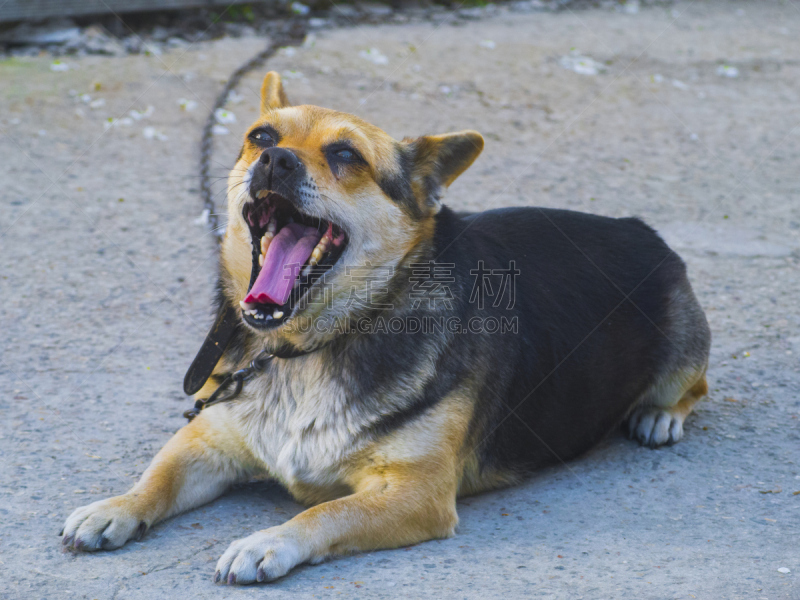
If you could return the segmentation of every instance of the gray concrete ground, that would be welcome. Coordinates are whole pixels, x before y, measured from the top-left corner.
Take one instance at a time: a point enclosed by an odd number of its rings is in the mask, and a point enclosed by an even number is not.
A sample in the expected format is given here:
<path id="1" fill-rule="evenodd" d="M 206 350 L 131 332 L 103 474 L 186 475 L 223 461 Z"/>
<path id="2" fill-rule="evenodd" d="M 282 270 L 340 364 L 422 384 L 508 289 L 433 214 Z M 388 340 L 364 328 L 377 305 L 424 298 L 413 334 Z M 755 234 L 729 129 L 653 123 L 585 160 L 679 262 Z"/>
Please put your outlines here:
<path id="1" fill-rule="evenodd" d="M 616 216 L 637 214 L 659 229 L 685 258 L 714 333 L 709 396 L 688 421 L 684 441 L 659 451 L 644 449 L 616 434 L 585 458 L 538 474 L 521 486 L 459 501 L 461 523 L 456 537 L 409 548 L 354 556 L 300 569 L 269 587 L 229 588 L 211 584 L 215 561 L 232 540 L 287 519 L 302 509 L 274 484 L 254 483 L 238 488 L 212 504 L 159 525 L 142 540 L 116 552 L 77 556 L 62 553 L 57 532 L 73 508 L 126 490 L 183 421 L 182 375 L 207 330 L 216 248 L 198 218 L 196 155 L 201 122 L 222 80 L 264 42 L 257 39 L 219 40 L 151 56 L 65 59 L 69 71 L 52 70 L 49 56 L 0 62 L 0 248 L 2 348 L 0 363 L 0 563 L 3 573 L 0 598 L 255 598 L 290 593 L 293 597 L 436 598 L 744 598 L 800 598 L 800 375 L 796 366 L 800 348 L 800 178 L 800 3 L 754 2 L 686 2 L 633 14 L 596 10 L 550 14 L 505 14 L 460 26 L 383 26 L 321 32 L 310 46 L 275 59 L 269 66 L 285 73 L 291 98 L 357 113 L 397 136 L 475 127 L 487 137 L 485 153 L 452 189 L 448 203 L 462 209 L 522 204 L 572 208 Z M 243 128 L 256 115 L 258 76 L 244 83 L 229 136 L 218 136 L 217 175 L 233 164 Z M 602 68 L 595 76 L 568 69 L 571 51 L 595 60 Z M 105 120 L 150 106 L 153 114 L 104 130 Z M 382 65 L 358 54 L 373 48 L 387 59 Z M 192 112 L 178 106 L 181 98 L 199 104 Z"/>

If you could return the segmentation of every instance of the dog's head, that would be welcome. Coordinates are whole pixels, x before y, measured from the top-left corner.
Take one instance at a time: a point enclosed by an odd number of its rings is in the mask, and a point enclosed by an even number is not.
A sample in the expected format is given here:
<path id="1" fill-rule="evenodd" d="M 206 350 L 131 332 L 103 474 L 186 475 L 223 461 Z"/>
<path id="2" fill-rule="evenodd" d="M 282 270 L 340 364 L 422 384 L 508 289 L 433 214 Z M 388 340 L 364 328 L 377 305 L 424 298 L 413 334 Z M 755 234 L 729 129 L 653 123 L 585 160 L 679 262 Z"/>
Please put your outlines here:
<path id="1" fill-rule="evenodd" d="M 324 327 L 301 330 L 292 324 L 324 321 L 328 323 L 353 314 L 353 298 L 362 298 L 377 268 L 389 273 L 415 257 L 415 250 L 432 238 L 435 218 L 443 191 L 474 161 L 483 148 L 483 137 L 471 131 L 396 141 L 380 129 L 352 115 L 313 106 L 290 106 L 277 73 L 269 72 L 261 89 L 261 115 L 248 131 L 238 160 L 228 179 L 229 223 L 222 254 L 224 292 L 231 304 L 240 306 L 244 323 L 265 337 L 265 346 L 275 348 L 286 342 L 299 349 L 312 348 L 328 335 Z"/>

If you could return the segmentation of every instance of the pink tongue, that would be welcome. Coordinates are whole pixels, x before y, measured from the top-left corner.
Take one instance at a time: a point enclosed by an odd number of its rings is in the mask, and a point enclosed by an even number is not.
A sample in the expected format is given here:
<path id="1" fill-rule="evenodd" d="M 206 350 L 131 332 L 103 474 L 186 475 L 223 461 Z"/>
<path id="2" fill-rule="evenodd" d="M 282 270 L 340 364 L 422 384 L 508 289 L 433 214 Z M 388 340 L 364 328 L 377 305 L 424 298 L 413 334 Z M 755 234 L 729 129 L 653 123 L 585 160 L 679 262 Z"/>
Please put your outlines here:
<path id="1" fill-rule="evenodd" d="M 301 268 L 311 256 L 314 248 L 321 238 L 321 234 L 314 227 L 306 227 L 294 222 L 283 227 L 269 245 L 261 270 L 249 293 L 243 301 L 247 303 L 270 303 L 278 305 L 282 305 L 288 300 Z"/>

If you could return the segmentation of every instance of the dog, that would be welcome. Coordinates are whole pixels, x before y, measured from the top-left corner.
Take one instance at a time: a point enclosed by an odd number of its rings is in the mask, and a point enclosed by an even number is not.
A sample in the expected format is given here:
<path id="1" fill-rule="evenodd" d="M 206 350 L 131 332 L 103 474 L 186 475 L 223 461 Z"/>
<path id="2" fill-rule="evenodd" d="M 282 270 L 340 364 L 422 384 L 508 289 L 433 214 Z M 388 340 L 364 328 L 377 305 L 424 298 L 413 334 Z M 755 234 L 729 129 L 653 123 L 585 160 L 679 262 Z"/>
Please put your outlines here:
<path id="1" fill-rule="evenodd" d="M 79 551 L 110 550 L 142 536 L 153 524 L 216 499 L 233 484 L 257 477 L 274 477 L 307 509 L 287 522 L 233 542 L 218 561 L 213 581 L 232 584 L 274 581 L 298 565 L 348 553 L 404 546 L 453 535 L 458 522 L 456 498 L 517 483 L 534 469 L 580 456 L 622 423 L 639 443 L 653 447 L 680 441 L 686 416 L 705 393 L 710 337 L 706 318 L 691 288 L 684 263 L 648 225 L 635 218 L 616 219 L 558 209 L 509 208 L 471 214 L 456 213 L 441 202 L 446 190 L 483 150 L 483 138 L 472 130 L 398 141 L 355 116 L 313 106 L 290 105 L 278 74 L 270 71 L 261 86 L 261 116 L 248 131 L 228 184 L 228 226 L 221 250 L 217 324 L 199 369 L 198 411 L 161 450 L 130 492 L 74 510 L 62 530 L 64 547 Z M 214 390 L 234 380 L 240 393 L 218 403 Z M 229 376 L 254 361 L 262 363 L 237 379 Z"/>

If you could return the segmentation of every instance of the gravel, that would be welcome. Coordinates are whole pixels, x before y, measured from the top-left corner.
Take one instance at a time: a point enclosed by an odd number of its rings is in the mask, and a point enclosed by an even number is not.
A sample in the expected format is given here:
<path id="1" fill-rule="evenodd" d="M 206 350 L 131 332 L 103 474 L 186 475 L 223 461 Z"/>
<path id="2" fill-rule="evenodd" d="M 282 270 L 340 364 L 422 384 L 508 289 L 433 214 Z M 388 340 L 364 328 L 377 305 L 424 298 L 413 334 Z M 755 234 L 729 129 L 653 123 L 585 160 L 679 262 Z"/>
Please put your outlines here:
<path id="1" fill-rule="evenodd" d="M 74 20 L 67 18 L 56 18 L 37 23 L 21 23 L 0 29 L 0 52 L 13 56 L 34 56 L 44 51 L 54 56 L 79 55 L 159 54 L 166 48 L 184 46 L 188 43 L 224 37 L 251 37 L 259 33 L 268 34 L 282 28 L 286 19 L 306 19 L 310 29 L 357 27 L 364 24 L 439 22 L 457 23 L 461 21 L 481 20 L 501 12 L 553 12 L 567 10 L 580 10 L 590 6 L 626 12 L 639 12 L 640 0 L 516 0 L 499 4 L 490 3 L 461 9 L 464 3 L 448 6 L 410 1 L 387 4 L 364 2 L 354 4 L 320 3 L 313 7 L 299 2 L 283 3 L 256 3 L 243 7 L 231 6 L 222 12 L 209 9 L 190 9 L 91 17 Z M 648 5 L 672 5 L 672 0 L 647 0 Z"/>

